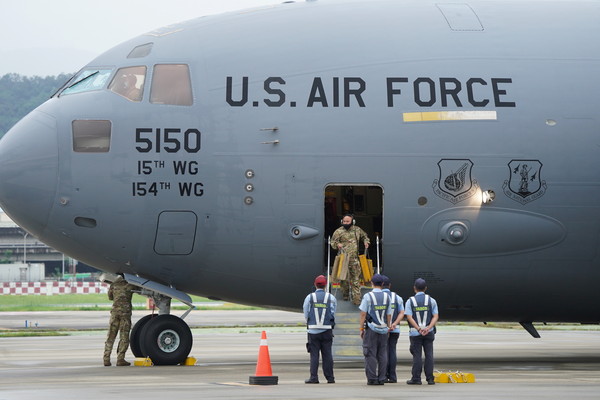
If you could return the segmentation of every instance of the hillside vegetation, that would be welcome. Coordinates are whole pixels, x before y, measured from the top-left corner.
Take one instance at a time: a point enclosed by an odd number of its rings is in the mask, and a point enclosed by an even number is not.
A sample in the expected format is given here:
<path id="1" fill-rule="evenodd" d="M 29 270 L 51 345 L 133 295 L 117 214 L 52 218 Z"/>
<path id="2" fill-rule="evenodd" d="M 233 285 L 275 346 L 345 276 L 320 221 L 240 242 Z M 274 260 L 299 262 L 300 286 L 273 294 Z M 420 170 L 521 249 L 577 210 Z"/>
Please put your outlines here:
<path id="1" fill-rule="evenodd" d="M 48 99 L 71 77 L 64 74 L 56 76 L 38 77 L 40 76 L 29 77 L 16 74 L 6 74 L 0 78 L 0 138 L 19 120 Z"/>

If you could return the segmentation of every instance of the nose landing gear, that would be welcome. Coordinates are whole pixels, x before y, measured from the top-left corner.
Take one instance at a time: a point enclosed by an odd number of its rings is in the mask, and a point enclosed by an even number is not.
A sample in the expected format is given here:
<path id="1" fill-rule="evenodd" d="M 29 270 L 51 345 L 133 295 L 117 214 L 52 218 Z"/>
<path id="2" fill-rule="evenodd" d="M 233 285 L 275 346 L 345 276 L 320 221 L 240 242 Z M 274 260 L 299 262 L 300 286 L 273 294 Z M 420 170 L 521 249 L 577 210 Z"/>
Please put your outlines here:
<path id="1" fill-rule="evenodd" d="M 142 280 L 137 277 L 126 274 L 126 280 L 141 287 L 141 294 L 153 299 L 159 310 L 158 315 L 154 314 L 143 316 L 133 327 L 130 334 L 130 347 L 135 357 L 150 357 L 154 365 L 172 365 L 183 364 L 191 351 L 193 340 L 190 328 L 183 320 L 194 307 L 189 296 L 174 289 L 149 281 Z M 191 307 L 180 317 L 170 314 L 170 306 L 171 298 L 176 298 Z"/>
<path id="2" fill-rule="evenodd" d="M 148 320 L 141 330 L 139 337 L 140 338 L 139 345 L 141 352 L 141 357 L 149 357 L 155 365 L 172 365 L 183 364 L 191 351 L 193 341 L 191 331 L 189 327 L 181 318 L 171 315 L 159 315 Z"/>

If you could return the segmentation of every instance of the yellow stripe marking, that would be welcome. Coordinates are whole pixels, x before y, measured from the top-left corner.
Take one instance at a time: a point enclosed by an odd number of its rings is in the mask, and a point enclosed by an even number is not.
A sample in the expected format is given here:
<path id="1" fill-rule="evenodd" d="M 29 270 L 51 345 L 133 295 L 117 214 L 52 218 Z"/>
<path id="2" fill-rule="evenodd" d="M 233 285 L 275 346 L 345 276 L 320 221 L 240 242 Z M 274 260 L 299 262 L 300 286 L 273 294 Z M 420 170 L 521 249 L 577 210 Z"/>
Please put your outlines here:
<path id="1" fill-rule="evenodd" d="M 441 121 L 454 121 L 477 120 L 497 120 L 497 115 L 496 111 L 437 111 L 432 112 L 413 112 L 403 113 L 403 122 L 418 122 Z"/>

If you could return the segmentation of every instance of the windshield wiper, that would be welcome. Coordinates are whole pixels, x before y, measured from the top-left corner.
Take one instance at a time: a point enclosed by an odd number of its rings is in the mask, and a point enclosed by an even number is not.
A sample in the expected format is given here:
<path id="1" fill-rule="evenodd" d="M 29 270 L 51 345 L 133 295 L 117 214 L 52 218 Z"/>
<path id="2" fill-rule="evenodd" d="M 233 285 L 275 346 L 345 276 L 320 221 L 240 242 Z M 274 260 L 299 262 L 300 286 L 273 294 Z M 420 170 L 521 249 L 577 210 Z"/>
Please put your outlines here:
<path id="1" fill-rule="evenodd" d="M 79 80 L 67 87 L 67 89 L 69 89 L 83 82 L 93 76 L 94 76 L 99 73 L 99 71 L 95 71 L 95 72 Z"/>

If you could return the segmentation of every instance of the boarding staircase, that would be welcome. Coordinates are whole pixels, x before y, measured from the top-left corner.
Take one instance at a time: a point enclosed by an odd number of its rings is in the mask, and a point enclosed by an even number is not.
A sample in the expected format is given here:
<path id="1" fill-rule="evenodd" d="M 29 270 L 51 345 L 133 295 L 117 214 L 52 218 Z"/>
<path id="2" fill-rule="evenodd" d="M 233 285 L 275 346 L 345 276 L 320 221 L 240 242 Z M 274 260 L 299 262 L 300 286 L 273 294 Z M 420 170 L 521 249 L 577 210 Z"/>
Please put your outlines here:
<path id="1" fill-rule="evenodd" d="M 335 288 L 330 292 L 336 297 L 337 303 L 335 318 L 335 322 L 333 346 L 333 352 L 334 360 L 361 360 L 364 358 L 362 348 L 362 341 L 359 328 L 360 320 L 360 311 L 358 307 L 351 302 L 343 300 L 341 290 Z M 362 289 L 362 295 L 372 289 L 366 287 Z"/>

